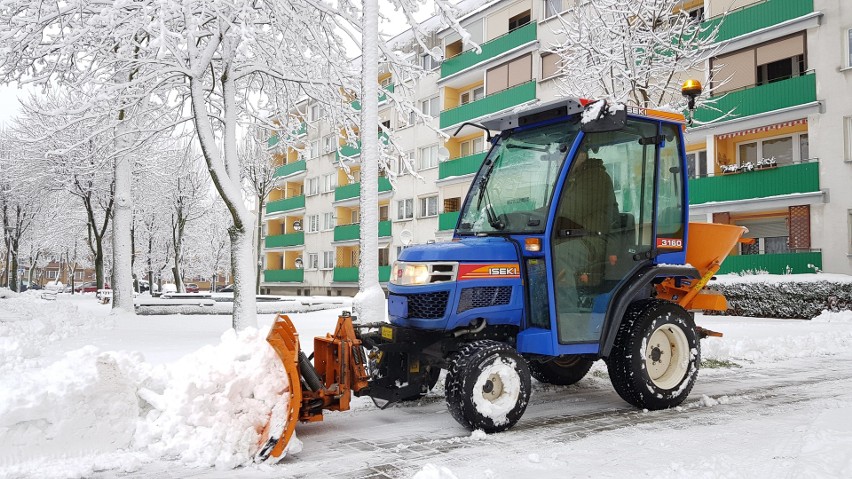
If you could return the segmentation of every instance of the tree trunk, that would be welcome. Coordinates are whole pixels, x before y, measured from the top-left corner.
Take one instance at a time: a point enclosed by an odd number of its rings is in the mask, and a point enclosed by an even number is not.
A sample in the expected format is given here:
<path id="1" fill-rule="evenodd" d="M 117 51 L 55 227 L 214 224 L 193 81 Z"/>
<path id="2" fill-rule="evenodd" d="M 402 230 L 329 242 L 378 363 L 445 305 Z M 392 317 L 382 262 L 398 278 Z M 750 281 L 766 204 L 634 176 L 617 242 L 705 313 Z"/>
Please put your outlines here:
<path id="1" fill-rule="evenodd" d="M 119 309 L 129 313 L 134 313 L 133 294 L 132 257 L 132 163 L 128 157 L 120 157 L 115 160 L 114 172 L 115 176 L 114 204 L 112 232 L 113 251 L 112 278 L 112 309 Z M 99 288 L 103 286 L 99 283 Z"/>
<path id="2" fill-rule="evenodd" d="M 264 198 L 260 197 L 258 199 L 258 207 L 256 231 L 256 277 L 256 294 L 260 294 L 260 290 L 262 271 L 262 258 L 263 252 L 262 248 L 263 244 L 262 225 L 263 227 L 263 218 Z"/>
<path id="3" fill-rule="evenodd" d="M 102 241 L 102 237 L 95 237 L 95 246 L 94 264 L 95 268 L 97 289 L 103 289 L 105 285 L 104 264 L 104 254 Z"/>
<path id="4" fill-rule="evenodd" d="M 385 310 L 384 294 L 379 283 L 378 269 L 378 165 L 380 157 L 378 131 L 378 0 L 364 0 L 362 18 L 362 54 L 361 123 L 360 128 L 362 169 L 361 167 L 360 216 L 359 292 L 354 299 L 353 308 L 358 319 L 367 322 L 382 321 L 385 317 Z"/>
<path id="5" fill-rule="evenodd" d="M 254 257 L 251 236 L 247 231 L 239 229 L 234 225 L 229 230 L 232 252 L 231 258 L 234 284 L 233 319 L 232 326 L 238 330 L 257 326 L 256 315 L 256 298 L 254 290 L 251 286 L 251 280 L 254 276 Z"/>
<path id="6" fill-rule="evenodd" d="M 11 241 L 11 248 L 10 253 L 11 261 L 11 265 L 9 269 L 9 281 L 8 286 L 12 291 L 19 292 L 19 284 L 17 271 L 18 267 L 18 257 L 17 252 L 18 246 L 18 242 L 13 238 Z"/>

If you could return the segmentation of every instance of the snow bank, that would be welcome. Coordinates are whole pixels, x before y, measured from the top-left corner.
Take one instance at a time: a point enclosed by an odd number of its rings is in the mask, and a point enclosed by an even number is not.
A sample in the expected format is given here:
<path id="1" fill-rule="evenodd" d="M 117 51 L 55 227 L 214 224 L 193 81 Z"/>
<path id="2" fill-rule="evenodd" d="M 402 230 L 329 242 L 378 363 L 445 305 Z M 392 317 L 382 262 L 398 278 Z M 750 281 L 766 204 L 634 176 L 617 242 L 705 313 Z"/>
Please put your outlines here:
<path id="1" fill-rule="evenodd" d="M 758 338 L 750 338 L 734 339 L 726 337 L 702 341 L 701 346 L 702 360 L 716 360 L 777 361 L 798 358 L 807 358 L 815 356 L 832 355 L 847 352 L 852 346 L 852 330 L 845 328 L 823 332 L 813 332 Z"/>
<path id="2" fill-rule="evenodd" d="M 33 295 L 11 293 L 6 290 L 0 292 L 0 344 L 0 372 L 42 365 L 41 357 L 56 342 L 92 329 L 112 327 L 115 318 L 97 317 L 81 313 L 75 305 L 65 301 L 47 301 Z"/>
<path id="3" fill-rule="evenodd" d="M 837 311 L 835 312 L 831 311 L 825 310 L 819 315 L 811 320 L 815 322 L 848 323 L 852 323 L 852 311 Z"/>
<path id="4" fill-rule="evenodd" d="M 223 334 L 220 344 L 203 348 L 171 364 L 152 367 L 138 354 L 119 352 L 102 353 L 90 346 L 67 353 L 64 357 L 34 374 L 24 369 L 0 378 L 0 444 L 4 445 L 2 455 L 15 458 L 14 470 L 9 470 L 0 456 L 0 477 L 14 472 L 16 476 L 42 477 L 49 458 L 85 455 L 93 461 L 105 454 L 120 452 L 136 458 L 178 460 L 186 465 L 231 468 L 251 462 L 262 429 L 276 403 L 280 403 L 287 384 L 283 369 L 273 350 L 257 330 L 249 329 L 236 334 L 232 329 Z M 71 473 L 54 466 L 57 476 L 80 475 L 85 466 L 77 463 Z"/>
<path id="5" fill-rule="evenodd" d="M 449 469 L 445 467 L 432 464 L 426 464 L 423 468 L 414 475 L 412 479 L 458 479 L 456 475 Z"/>

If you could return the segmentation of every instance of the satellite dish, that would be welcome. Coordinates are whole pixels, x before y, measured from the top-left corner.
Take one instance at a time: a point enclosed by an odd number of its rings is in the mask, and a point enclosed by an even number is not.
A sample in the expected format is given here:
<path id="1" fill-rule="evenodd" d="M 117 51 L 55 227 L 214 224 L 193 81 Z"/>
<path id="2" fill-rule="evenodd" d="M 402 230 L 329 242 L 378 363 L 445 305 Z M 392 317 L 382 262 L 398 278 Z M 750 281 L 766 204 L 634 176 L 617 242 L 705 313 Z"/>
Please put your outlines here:
<path id="1" fill-rule="evenodd" d="M 303 269 L 303 261 L 301 257 L 297 257 L 295 260 L 295 268 L 298 269 Z"/>
<path id="2" fill-rule="evenodd" d="M 441 162 L 447 161 L 448 160 L 450 156 L 450 152 L 449 151 L 446 147 L 442 146 L 438 148 L 437 153 L 438 160 Z"/>
<path id="3" fill-rule="evenodd" d="M 399 235 L 399 239 L 401 243 L 405 246 L 407 246 L 411 243 L 413 239 L 413 235 L 411 231 L 407 229 L 403 229 L 400 233 Z"/>
<path id="4" fill-rule="evenodd" d="M 293 223 L 293 227 L 295 231 L 301 231 L 302 229 L 302 224 L 300 220 L 295 220 Z"/>

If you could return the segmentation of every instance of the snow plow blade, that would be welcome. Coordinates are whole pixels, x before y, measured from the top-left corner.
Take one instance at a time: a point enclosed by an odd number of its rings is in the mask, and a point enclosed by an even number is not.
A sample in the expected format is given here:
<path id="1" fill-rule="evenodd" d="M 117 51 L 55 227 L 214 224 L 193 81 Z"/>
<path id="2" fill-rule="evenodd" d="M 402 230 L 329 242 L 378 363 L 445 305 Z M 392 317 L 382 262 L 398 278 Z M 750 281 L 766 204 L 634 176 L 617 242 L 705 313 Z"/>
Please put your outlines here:
<path id="1" fill-rule="evenodd" d="M 276 352 L 284 365 L 289 382 L 289 390 L 283 394 L 281 403 L 274 408 L 267 425 L 263 431 L 255 461 L 264 462 L 271 458 L 280 458 L 293 436 L 297 421 L 306 422 L 323 421 L 323 410 L 345 411 L 349 409 L 351 395 L 368 387 L 368 378 L 365 365 L 366 357 L 353 327 L 352 318 L 348 312 L 343 312 L 339 318 L 334 333 L 314 339 L 313 364 L 300 348 L 298 334 L 288 316 L 278 315 L 266 339 Z"/>

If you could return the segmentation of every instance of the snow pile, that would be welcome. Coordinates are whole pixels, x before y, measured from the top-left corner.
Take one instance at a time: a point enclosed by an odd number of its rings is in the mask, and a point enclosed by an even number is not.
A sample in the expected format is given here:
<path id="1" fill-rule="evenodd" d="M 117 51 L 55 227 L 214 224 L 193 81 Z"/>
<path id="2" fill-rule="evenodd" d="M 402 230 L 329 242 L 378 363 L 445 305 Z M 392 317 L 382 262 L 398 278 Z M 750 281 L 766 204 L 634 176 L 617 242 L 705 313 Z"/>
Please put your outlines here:
<path id="1" fill-rule="evenodd" d="M 508 423 L 508 414 L 514 409 L 521 391 L 520 377 L 516 370 L 516 365 L 513 359 L 497 359 L 480 372 L 472 391 L 482 391 L 487 381 L 496 375 L 502 382 L 502 393 L 495 400 L 488 400 L 481 394 L 474 394 L 472 399 L 478 413 L 491 419 L 496 427 Z M 471 437 L 475 440 L 482 439 L 473 435 Z"/>
<path id="2" fill-rule="evenodd" d="M 14 292 L 7 288 L 0 288 L 0 299 L 4 299 L 11 298 L 18 296 L 18 293 Z"/>
<path id="3" fill-rule="evenodd" d="M 825 310 L 819 315 L 811 320 L 815 322 L 848 323 L 852 323 L 852 311 L 837 311 L 837 312 Z"/>
<path id="4" fill-rule="evenodd" d="M 92 329 L 111 327 L 114 319 L 106 317 L 95 317 L 81 313 L 76 306 L 64 301 L 47 301 L 31 295 L 0 292 L 4 295 L 0 302 L 0 372 L 16 370 L 22 367 L 31 367 L 40 365 L 42 355 L 56 342 Z"/>
<path id="5" fill-rule="evenodd" d="M 759 338 L 730 339 L 726 337 L 703 341 L 701 353 L 703 361 L 710 359 L 717 360 L 777 361 L 795 358 L 807 358 L 815 356 L 840 354 L 848 351 L 852 346 L 852 330 L 848 329 L 823 332 L 813 332 L 790 335 Z"/>
<path id="6" fill-rule="evenodd" d="M 449 469 L 443 466 L 437 466 L 433 464 L 426 464 L 423 468 L 414 475 L 412 479 L 458 479 L 458 477 Z"/>
<path id="7" fill-rule="evenodd" d="M 155 372 L 154 376 L 161 385 L 140 388 L 139 396 L 153 408 L 139 421 L 134 438 L 134 447 L 146 450 L 154 457 L 179 460 L 192 466 L 215 466 L 219 468 L 232 468 L 251 461 L 263 427 L 266 423 L 274 405 L 279 401 L 288 385 L 283 367 L 272 349 L 257 330 L 250 328 L 237 334 L 232 329 L 225 333 L 219 345 L 205 347 Z"/>

